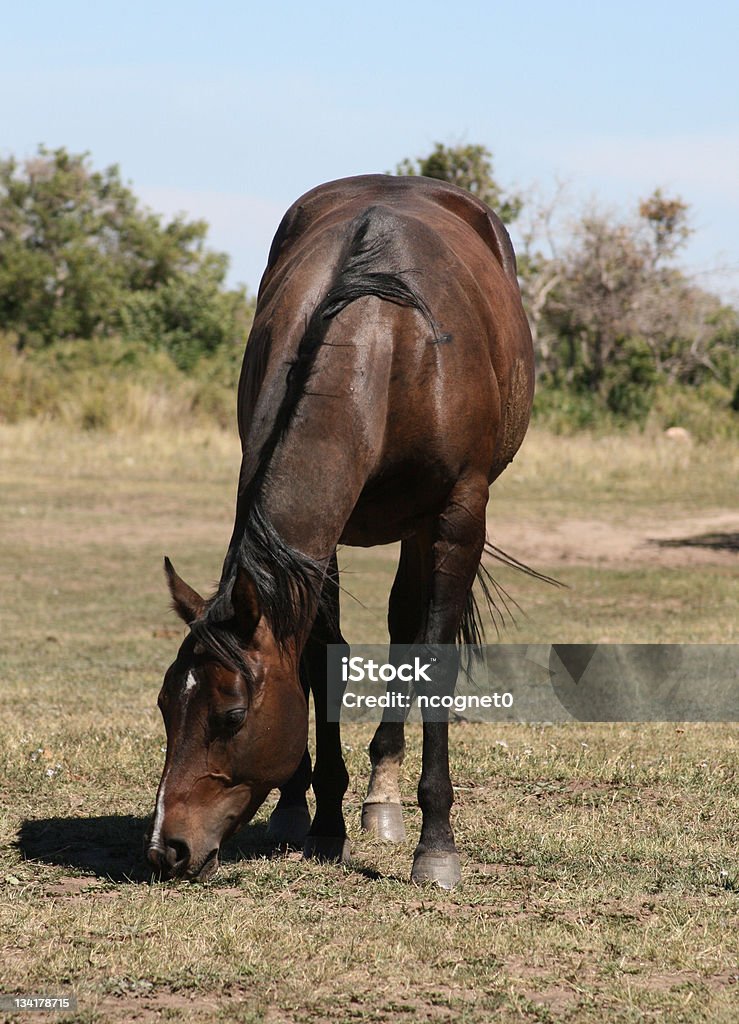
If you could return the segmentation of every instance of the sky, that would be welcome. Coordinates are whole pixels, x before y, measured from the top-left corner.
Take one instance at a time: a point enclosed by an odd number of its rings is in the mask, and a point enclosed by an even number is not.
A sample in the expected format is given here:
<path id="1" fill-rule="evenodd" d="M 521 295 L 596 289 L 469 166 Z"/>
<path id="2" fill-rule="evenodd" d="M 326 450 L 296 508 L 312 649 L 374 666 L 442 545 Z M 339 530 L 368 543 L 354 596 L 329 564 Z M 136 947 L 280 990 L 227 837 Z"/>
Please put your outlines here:
<path id="1" fill-rule="evenodd" d="M 504 189 L 553 196 L 558 181 L 565 183 L 568 208 L 595 201 L 626 216 L 656 186 L 689 202 L 694 232 L 682 261 L 699 282 L 739 302 L 739 3 L 720 0 L 623 0 L 619 3 L 569 2 L 438 2 L 434 0 L 375 0 L 371 3 L 209 0 L 95 2 L 36 0 L 31 4 L 4 4 L 0 37 L 0 156 L 29 157 L 42 144 L 90 154 L 95 167 L 115 164 L 146 205 L 169 217 L 179 212 L 210 222 L 209 244 L 231 256 L 230 280 L 256 290 L 272 236 L 285 209 L 304 192 L 323 181 L 353 174 L 391 171 L 401 159 L 429 154 L 435 142 L 480 144 L 492 151 L 496 178 Z"/>

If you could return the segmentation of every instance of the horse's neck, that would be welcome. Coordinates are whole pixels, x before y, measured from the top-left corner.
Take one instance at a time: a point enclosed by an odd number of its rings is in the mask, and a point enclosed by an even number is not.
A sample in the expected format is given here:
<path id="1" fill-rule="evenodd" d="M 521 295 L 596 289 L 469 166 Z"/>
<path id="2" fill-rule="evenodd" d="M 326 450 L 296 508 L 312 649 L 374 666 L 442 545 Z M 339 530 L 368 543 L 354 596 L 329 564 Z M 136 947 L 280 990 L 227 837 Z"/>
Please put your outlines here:
<path id="1" fill-rule="evenodd" d="M 341 442 L 351 435 L 351 423 L 344 412 L 331 423 L 326 421 L 325 409 L 305 410 L 293 423 L 275 451 L 262 487 L 262 504 L 280 536 L 292 547 L 316 558 L 328 557 L 334 550 L 365 481 L 361 464 L 352 464 L 352 449 Z"/>

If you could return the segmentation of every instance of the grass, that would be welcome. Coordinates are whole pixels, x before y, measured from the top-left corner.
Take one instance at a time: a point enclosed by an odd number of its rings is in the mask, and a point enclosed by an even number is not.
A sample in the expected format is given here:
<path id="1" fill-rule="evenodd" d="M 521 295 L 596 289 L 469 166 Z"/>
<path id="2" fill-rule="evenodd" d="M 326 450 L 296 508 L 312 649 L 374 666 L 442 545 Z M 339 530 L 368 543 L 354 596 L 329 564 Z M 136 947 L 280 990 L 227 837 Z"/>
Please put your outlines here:
<path id="1" fill-rule="evenodd" d="M 16 352 L 16 337 L 0 331 L 0 422 L 21 423 L 31 419 L 52 422 L 64 430 L 128 431 L 132 429 L 165 431 L 175 422 L 222 427 L 231 425 L 234 415 L 236 385 L 243 353 L 243 342 L 220 345 L 216 353 L 205 355 L 187 372 L 180 368 L 173 354 L 113 336 L 92 339 L 59 341 L 44 349 Z"/>
<path id="2" fill-rule="evenodd" d="M 342 734 L 351 779 L 346 809 L 355 860 L 345 869 L 271 857 L 264 833 L 268 807 L 229 844 L 219 875 L 206 886 L 151 884 L 141 861 L 141 837 L 162 767 L 164 737 L 154 698 L 183 631 L 168 611 L 160 560 L 165 550 L 192 585 L 207 590 L 216 577 L 230 534 L 239 453 L 232 436 L 215 432 L 70 433 L 21 424 L 0 427 L 0 508 L 2 595 L 1 677 L 0 904 L 4 991 L 77 993 L 79 1022 L 183 1020 L 260 1022 L 385 1021 L 728 1021 L 736 1019 L 739 966 L 737 733 L 731 725 L 452 726 L 454 822 L 463 861 L 464 883 L 451 893 L 409 886 L 407 879 L 420 820 L 414 796 L 420 764 L 420 734 L 412 728 L 402 782 L 409 840 L 389 849 L 358 831 L 359 811 L 366 783 L 368 727 L 350 726 Z M 500 575 L 527 612 L 508 642 L 676 641 L 736 641 L 736 569 L 729 552 L 696 557 L 690 548 L 597 548 L 598 532 L 651 535 L 661 524 L 693 525 L 736 509 L 734 450 L 722 442 L 687 448 L 627 436 L 561 438 L 534 430 L 521 456 L 493 490 L 490 523 L 494 536 L 540 538 L 536 567 L 561 577 L 570 587 L 558 592 L 522 577 Z M 394 550 L 344 551 L 345 627 L 350 640 L 381 640 Z M 567 522 L 582 543 L 568 548 Z"/>

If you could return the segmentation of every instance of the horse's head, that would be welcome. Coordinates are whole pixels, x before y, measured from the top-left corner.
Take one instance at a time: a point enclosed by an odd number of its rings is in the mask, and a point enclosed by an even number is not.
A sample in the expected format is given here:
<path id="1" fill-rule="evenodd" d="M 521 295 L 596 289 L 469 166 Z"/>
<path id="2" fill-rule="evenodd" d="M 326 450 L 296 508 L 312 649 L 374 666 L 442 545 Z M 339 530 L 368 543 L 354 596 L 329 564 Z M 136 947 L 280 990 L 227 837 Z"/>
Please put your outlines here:
<path id="1" fill-rule="evenodd" d="M 164 678 L 158 701 L 167 733 L 167 751 L 148 843 L 148 860 L 164 876 L 205 880 L 217 869 L 220 843 L 254 814 L 272 788 L 285 782 L 296 770 L 305 749 L 307 734 L 307 710 L 294 649 L 277 644 L 260 610 L 255 588 L 247 574 L 239 570 L 230 595 L 233 617 L 224 623 L 209 623 L 205 601 L 177 575 L 168 559 L 164 561 L 174 608 L 191 629 Z"/>

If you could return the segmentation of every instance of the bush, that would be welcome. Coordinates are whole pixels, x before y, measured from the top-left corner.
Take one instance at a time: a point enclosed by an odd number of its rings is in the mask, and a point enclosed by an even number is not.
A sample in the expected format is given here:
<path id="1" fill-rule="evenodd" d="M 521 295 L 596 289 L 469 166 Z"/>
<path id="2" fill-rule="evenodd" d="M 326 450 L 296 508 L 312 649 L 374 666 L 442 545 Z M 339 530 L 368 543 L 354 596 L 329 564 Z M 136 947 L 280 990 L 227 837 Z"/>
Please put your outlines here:
<path id="1" fill-rule="evenodd" d="M 557 434 L 569 435 L 584 429 L 600 432 L 607 432 L 624 425 L 624 421 L 619 422 L 595 394 L 580 387 L 564 385 L 554 386 L 545 380 L 537 383 L 532 416 L 533 422 L 548 429 Z"/>
<path id="2" fill-rule="evenodd" d="M 206 271 L 196 274 L 178 276 L 153 290 L 131 293 L 122 304 L 118 317 L 122 338 L 131 344 L 140 343 L 152 350 L 166 350 L 180 369 L 191 370 L 203 355 L 211 355 L 222 347 L 233 348 L 236 343 L 242 352 L 252 312 L 244 290 L 226 292 L 222 290 L 219 279 Z"/>
<path id="3" fill-rule="evenodd" d="M 538 383 L 534 402 L 533 421 L 557 434 L 569 435 L 583 429 L 604 433 L 627 430 L 638 430 L 648 433 L 660 433 L 672 426 L 683 426 L 698 441 L 739 438 L 739 413 L 732 408 L 732 390 L 714 381 L 707 381 L 698 386 L 670 385 L 647 380 L 642 386 L 632 376 L 615 382 L 603 398 L 585 389 L 565 385 L 553 386 L 545 380 Z"/>
<path id="4" fill-rule="evenodd" d="M 615 415 L 643 425 L 651 408 L 659 377 L 650 348 L 641 338 L 630 338 L 623 341 L 619 348 L 617 356 L 604 372 L 603 393 L 606 406 Z"/>
<path id="5" fill-rule="evenodd" d="M 684 426 L 697 441 L 706 441 L 716 438 L 739 440 L 739 412 L 732 407 L 732 389 L 714 380 L 709 380 L 696 387 L 676 385 L 660 385 L 656 390 L 647 422 L 647 429 L 665 430 L 673 426 Z"/>
<path id="6" fill-rule="evenodd" d="M 0 335 L 0 422 L 15 422 L 31 418 L 55 421 L 77 429 L 111 430 L 163 426 L 178 429 L 186 425 L 215 423 L 225 428 L 236 429 L 236 391 L 241 353 L 232 347 L 200 360 L 195 372 L 188 375 L 181 370 L 166 351 L 151 351 L 146 345 L 126 342 L 119 337 L 61 342 L 42 351 L 17 353 L 14 335 Z"/>

